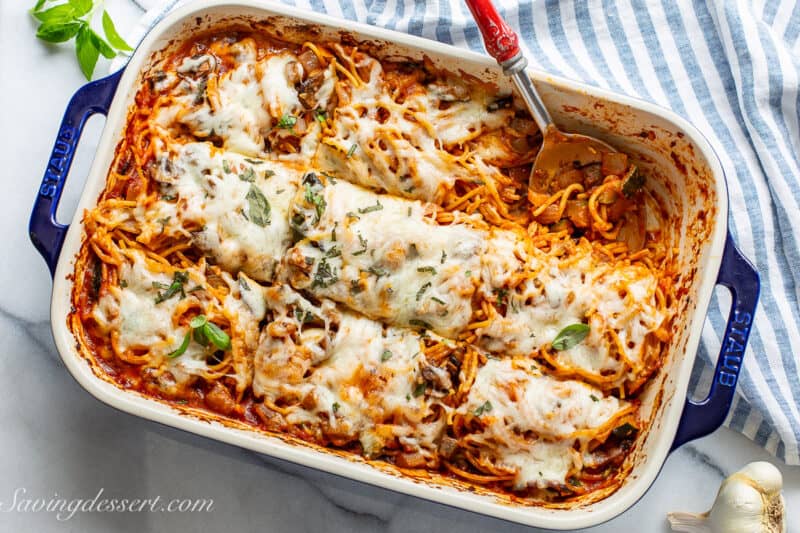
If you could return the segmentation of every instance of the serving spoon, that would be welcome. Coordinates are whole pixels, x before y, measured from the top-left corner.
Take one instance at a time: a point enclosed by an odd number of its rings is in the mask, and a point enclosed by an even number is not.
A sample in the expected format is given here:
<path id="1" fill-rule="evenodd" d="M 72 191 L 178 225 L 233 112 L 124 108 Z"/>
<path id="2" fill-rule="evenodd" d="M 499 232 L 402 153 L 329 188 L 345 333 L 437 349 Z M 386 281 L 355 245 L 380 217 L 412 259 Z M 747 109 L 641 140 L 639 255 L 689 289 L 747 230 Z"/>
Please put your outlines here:
<path id="1" fill-rule="evenodd" d="M 541 193 L 546 186 L 559 172 L 568 168 L 582 167 L 600 160 L 602 152 L 616 152 L 617 150 L 601 140 L 585 135 L 565 133 L 558 129 L 526 71 L 528 63 L 520 48 L 518 35 L 501 17 L 490 0 L 465 0 L 481 32 L 486 50 L 502 68 L 504 73 L 511 78 L 543 135 L 543 141 L 534 163 L 530 177 L 530 188 Z"/>

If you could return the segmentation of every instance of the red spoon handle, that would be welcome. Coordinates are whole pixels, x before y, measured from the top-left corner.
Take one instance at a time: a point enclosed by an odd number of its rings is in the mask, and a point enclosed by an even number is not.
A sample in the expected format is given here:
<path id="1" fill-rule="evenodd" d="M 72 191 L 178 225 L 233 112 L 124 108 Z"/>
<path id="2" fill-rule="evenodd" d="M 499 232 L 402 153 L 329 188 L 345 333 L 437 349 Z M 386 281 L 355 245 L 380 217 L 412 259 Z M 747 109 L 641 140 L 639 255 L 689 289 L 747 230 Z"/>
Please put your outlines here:
<path id="1" fill-rule="evenodd" d="M 517 35 L 511 27 L 501 17 L 490 0 L 465 0 L 481 32 L 487 52 L 500 63 L 507 61 L 520 52 Z"/>

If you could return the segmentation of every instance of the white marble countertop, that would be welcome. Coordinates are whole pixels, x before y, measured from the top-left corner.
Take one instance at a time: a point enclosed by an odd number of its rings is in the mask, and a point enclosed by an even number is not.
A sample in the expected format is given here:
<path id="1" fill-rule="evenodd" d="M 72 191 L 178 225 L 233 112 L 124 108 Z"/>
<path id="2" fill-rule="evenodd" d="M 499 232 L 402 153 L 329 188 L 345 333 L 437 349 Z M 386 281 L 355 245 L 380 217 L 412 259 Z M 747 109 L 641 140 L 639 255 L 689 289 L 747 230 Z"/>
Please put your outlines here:
<path id="1" fill-rule="evenodd" d="M 4 104 L 0 134 L 0 162 L 5 210 L 0 211 L 0 232 L 10 240 L 0 265 L 0 339 L 4 339 L 0 411 L 0 531 L 160 532 L 165 531 L 325 531 L 331 533 L 349 531 L 534 531 L 523 527 L 371 487 L 262 456 L 157 425 L 114 410 L 91 397 L 70 377 L 57 354 L 50 334 L 49 309 L 51 282 L 46 266 L 27 239 L 27 220 L 63 111 L 73 92 L 84 82 L 70 47 L 48 47 L 34 39 L 35 25 L 25 11 L 33 1 L 3 0 L 0 4 L 0 97 Z M 667 532 L 666 513 L 672 510 L 702 511 L 711 505 L 721 478 L 750 461 L 772 459 L 744 438 L 726 429 L 683 447 L 670 456 L 654 486 L 638 504 L 618 518 L 589 532 Z M 214 503 L 211 512 L 189 513 L 76 513 L 71 519 L 59 521 L 53 512 L 9 510 L 14 498 L 93 498 L 101 489 L 108 498 L 211 498 Z M 60 211 L 62 220 L 70 219 L 102 126 L 102 118 L 93 118 L 83 138 Z M 106 3 L 121 30 L 131 27 L 141 13 L 130 1 L 114 0 Z M 784 474 L 788 508 L 800 507 L 800 469 L 779 465 Z M 789 518 L 789 531 L 800 531 L 800 516 Z"/>

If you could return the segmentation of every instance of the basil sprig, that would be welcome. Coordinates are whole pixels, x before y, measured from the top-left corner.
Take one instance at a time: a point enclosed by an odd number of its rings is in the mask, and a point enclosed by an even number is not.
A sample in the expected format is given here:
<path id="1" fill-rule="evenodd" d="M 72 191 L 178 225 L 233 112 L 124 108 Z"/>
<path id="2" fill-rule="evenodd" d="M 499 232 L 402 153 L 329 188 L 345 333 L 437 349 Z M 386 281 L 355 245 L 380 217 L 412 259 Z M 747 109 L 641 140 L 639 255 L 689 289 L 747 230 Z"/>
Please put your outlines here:
<path id="1" fill-rule="evenodd" d="M 86 78 L 90 80 L 100 55 L 110 59 L 114 58 L 119 52 L 133 50 L 118 33 L 110 16 L 107 11 L 102 10 L 102 25 L 105 39 L 92 29 L 91 24 L 98 9 L 102 9 L 102 1 L 95 4 L 94 0 L 69 0 L 56 4 L 57 0 L 38 0 L 29 13 L 40 22 L 36 35 L 39 39 L 51 43 L 64 43 L 74 38 L 76 54 L 81 70 Z M 47 5 L 57 4 L 51 7 Z"/>
<path id="2" fill-rule="evenodd" d="M 189 324 L 191 331 L 187 332 L 181 345 L 175 350 L 166 356 L 172 358 L 180 356 L 187 350 L 192 338 L 199 344 L 203 346 L 208 346 L 209 342 L 213 344 L 220 350 L 227 350 L 231 347 L 231 342 L 230 338 L 223 330 L 213 323 L 208 321 L 207 317 L 201 314 L 194 317 Z"/>
<path id="3" fill-rule="evenodd" d="M 557 351 L 570 349 L 584 340 L 588 335 L 590 331 L 589 325 L 582 323 L 578 323 L 567 326 L 561 330 L 551 344 L 552 348 Z"/>

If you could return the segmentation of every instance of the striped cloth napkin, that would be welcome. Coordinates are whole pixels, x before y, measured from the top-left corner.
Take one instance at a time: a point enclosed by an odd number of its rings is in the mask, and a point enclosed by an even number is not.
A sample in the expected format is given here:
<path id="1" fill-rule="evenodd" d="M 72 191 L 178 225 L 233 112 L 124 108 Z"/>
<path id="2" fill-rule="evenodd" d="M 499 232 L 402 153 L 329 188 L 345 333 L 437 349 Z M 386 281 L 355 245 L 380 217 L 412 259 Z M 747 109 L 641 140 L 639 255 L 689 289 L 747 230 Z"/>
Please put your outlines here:
<path id="1" fill-rule="evenodd" d="M 687 118 L 706 135 L 721 158 L 729 184 L 731 230 L 744 253 L 753 261 L 762 277 L 761 299 L 738 388 L 738 396 L 726 423 L 789 464 L 800 464 L 800 305 L 800 2 L 793 0 L 571 0 L 494 1 L 506 20 L 520 32 L 525 52 L 532 66 L 558 75 L 654 102 Z M 479 33 L 462 0 L 283 0 L 291 5 L 400 31 L 483 52 Z M 709 386 L 729 307 L 730 297 L 723 294 L 712 301 L 690 387 L 700 395 Z M 135 42 L 168 11 L 187 0 L 134 0 L 148 11 L 130 37 Z"/>

